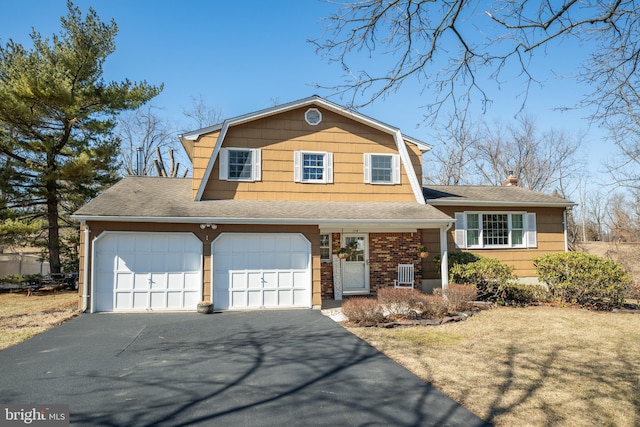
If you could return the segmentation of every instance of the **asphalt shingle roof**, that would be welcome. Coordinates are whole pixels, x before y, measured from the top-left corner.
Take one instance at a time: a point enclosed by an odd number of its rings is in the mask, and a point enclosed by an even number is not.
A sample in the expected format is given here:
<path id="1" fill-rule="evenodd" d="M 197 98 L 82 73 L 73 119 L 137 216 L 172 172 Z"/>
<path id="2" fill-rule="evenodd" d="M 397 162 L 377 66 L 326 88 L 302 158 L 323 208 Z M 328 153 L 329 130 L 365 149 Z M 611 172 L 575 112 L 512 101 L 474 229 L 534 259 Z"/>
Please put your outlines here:
<path id="1" fill-rule="evenodd" d="M 404 222 L 443 222 L 452 221 L 450 217 L 432 206 L 420 204 L 416 202 L 328 202 L 298 201 L 242 200 L 211 200 L 193 201 L 191 178 L 129 177 L 123 179 L 105 191 L 74 214 L 77 217 L 87 219 L 92 217 L 133 218 L 166 218 L 203 219 L 235 221 L 253 221 L 281 223 L 317 223 L 325 221 L 335 222 L 341 220 L 371 222 L 377 221 L 393 223 Z"/>
<path id="2" fill-rule="evenodd" d="M 423 193 L 428 204 L 436 206 L 441 205 L 476 205 L 480 206 L 495 205 L 530 206 L 534 205 L 545 206 L 572 206 L 574 203 L 566 199 L 556 196 L 549 195 L 514 186 L 427 186 L 423 188 Z"/>

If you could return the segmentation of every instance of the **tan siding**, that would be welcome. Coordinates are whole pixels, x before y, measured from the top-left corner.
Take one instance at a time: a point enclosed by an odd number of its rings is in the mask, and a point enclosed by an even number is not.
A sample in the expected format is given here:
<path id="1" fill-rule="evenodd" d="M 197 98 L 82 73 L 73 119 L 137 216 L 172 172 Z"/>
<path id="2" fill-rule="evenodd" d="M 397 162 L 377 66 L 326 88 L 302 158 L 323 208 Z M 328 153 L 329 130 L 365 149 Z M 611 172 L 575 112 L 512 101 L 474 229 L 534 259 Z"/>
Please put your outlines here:
<path id="1" fill-rule="evenodd" d="M 535 267 L 532 260 L 537 257 L 547 253 L 564 252 L 563 208 L 485 208 L 455 207 L 437 207 L 443 212 L 453 217 L 455 212 L 459 212 L 475 210 L 480 211 L 524 211 L 536 213 L 538 248 L 514 249 L 495 249 L 470 250 L 468 251 L 486 257 L 496 258 L 514 267 L 514 273 L 519 277 L 536 277 Z M 423 230 L 422 234 L 423 242 L 430 253 L 429 259 L 423 261 L 423 268 L 425 272 L 425 278 L 432 279 L 439 278 L 437 267 L 432 261 L 434 255 L 440 253 L 439 230 Z M 448 234 L 448 251 L 459 251 L 455 248 L 454 239 L 455 229 L 453 227 Z"/>
<path id="2" fill-rule="evenodd" d="M 211 157 L 218 137 L 221 131 L 216 131 L 201 137 L 194 145 L 192 162 L 193 166 L 192 183 L 193 193 L 194 199 L 204 175 L 206 168 Z"/>
<path id="3" fill-rule="evenodd" d="M 198 224 L 137 223 L 113 222 L 101 222 L 88 222 L 91 232 L 91 241 L 104 231 L 161 232 L 190 232 L 197 236 L 203 243 L 203 299 L 211 299 L 211 242 L 222 232 L 251 233 L 301 233 L 311 242 L 312 256 L 312 305 L 321 305 L 320 264 L 320 245 L 319 229 L 314 226 L 272 226 L 250 225 L 219 225 L 216 230 L 207 229 L 201 230 Z M 82 303 L 84 263 L 83 255 L 84 251 L 84 233 L 81 233 L 80 250 L 80 281 L 79 286 L 80 308 Z M 88 281 L 92 279 L 90 273 Z M 89 308 L 91 303 L 89 300 Z"/>
<path id="4" fill-rule="evenodd" d="M 332 201 L 415 201 L 405 168 L 401 167 L 401 185 L 376 185 L 364 184 L 364 152 L 396 154 L 397 150 L 393 137 L 389 135 L 321 108 L 324 120 L 317 126 L 308 125 L 304 120 L 305 107 L 229 128 L 224 147 L 260 148 L 262 156 L 262 180 L 258 182 L 228 182 L 219 180 L 219 166 L 216 161 L 203 195 L 205 199 L 319 200 Z M 298 150 L 334 153 L 333 176 L 334 184 L 295 183 L 293 177 L 293 152 Z M 194 195 L 197 190 L 218 134 L 202 136 L 196 145 L 194 164 Z M 416 171 L 420 172 L 420 157 L 413 144 L 408 144 L 411 161 Z"/>

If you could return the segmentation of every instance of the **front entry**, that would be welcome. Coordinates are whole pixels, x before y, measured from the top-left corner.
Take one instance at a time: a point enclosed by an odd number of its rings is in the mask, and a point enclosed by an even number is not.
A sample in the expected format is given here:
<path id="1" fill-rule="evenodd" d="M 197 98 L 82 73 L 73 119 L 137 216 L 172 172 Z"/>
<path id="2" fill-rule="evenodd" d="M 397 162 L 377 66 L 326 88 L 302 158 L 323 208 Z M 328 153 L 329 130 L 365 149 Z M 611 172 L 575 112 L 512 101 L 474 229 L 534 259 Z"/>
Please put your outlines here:
<path id="1" fill-rule="evenodd" d="M 368 294 L 370 289 L 369 280 L 369 255 L 368 234 L 344 234 L 343 239 L 342 246 L 350 248 L 349 255 L 343 262 L 343 293 L 347 295 L 352 294 Z"/>

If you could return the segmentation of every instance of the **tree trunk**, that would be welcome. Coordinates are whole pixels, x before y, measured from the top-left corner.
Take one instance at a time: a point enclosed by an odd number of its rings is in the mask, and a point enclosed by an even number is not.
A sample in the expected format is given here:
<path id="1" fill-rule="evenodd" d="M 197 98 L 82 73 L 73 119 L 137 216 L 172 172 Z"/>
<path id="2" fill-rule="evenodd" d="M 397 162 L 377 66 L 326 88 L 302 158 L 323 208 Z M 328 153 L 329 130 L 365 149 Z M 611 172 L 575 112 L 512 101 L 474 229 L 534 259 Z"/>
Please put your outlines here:
<path id="1" fill-rule="evenodd" d="M 50 270 L 51 273 L 61 273 L 60 250 L 59 227 L 58 221 L 59 217 L 58 210 L 58 191 L 56 179 L 47 179 L 46 186 L 47 210 L 48 232 L 48 246 Z"/>

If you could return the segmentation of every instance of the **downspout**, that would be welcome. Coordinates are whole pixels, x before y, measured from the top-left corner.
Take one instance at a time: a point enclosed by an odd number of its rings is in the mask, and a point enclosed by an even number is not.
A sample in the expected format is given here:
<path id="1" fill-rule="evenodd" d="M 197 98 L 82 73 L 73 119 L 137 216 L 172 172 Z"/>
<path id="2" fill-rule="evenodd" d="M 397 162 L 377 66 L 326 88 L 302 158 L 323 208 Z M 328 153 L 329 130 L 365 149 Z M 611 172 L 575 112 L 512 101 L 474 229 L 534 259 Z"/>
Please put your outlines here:
<path id="1" fill-rule="evenodd" d="M 563 224 L 564 242 L 565 252 L 568 252 L 568 238 L 567 219 L 567 207 L 563 212 Z"/>
<path id="2" fill-rule="evenodd" d="M 89 265 L 90 241 L 90 230 L 86 222 L 83 219 L 82 224 L 84 228 L 84 254 L 83 277 L 83 301 L 82 312 L 86 312 L 88 308 L 88 302 L 89 294 L 88 296 Z"/>
<path id="3" fill-rule="evenodd" d="M 441 285 L 443 290 L 447 289 L 449 279 L 448 276 L 448 252 L 447 233 L 453 225 L 453 222 L 450 222 L 445 226 L 440 227 L 440 231 L 441 269 Z"/>

